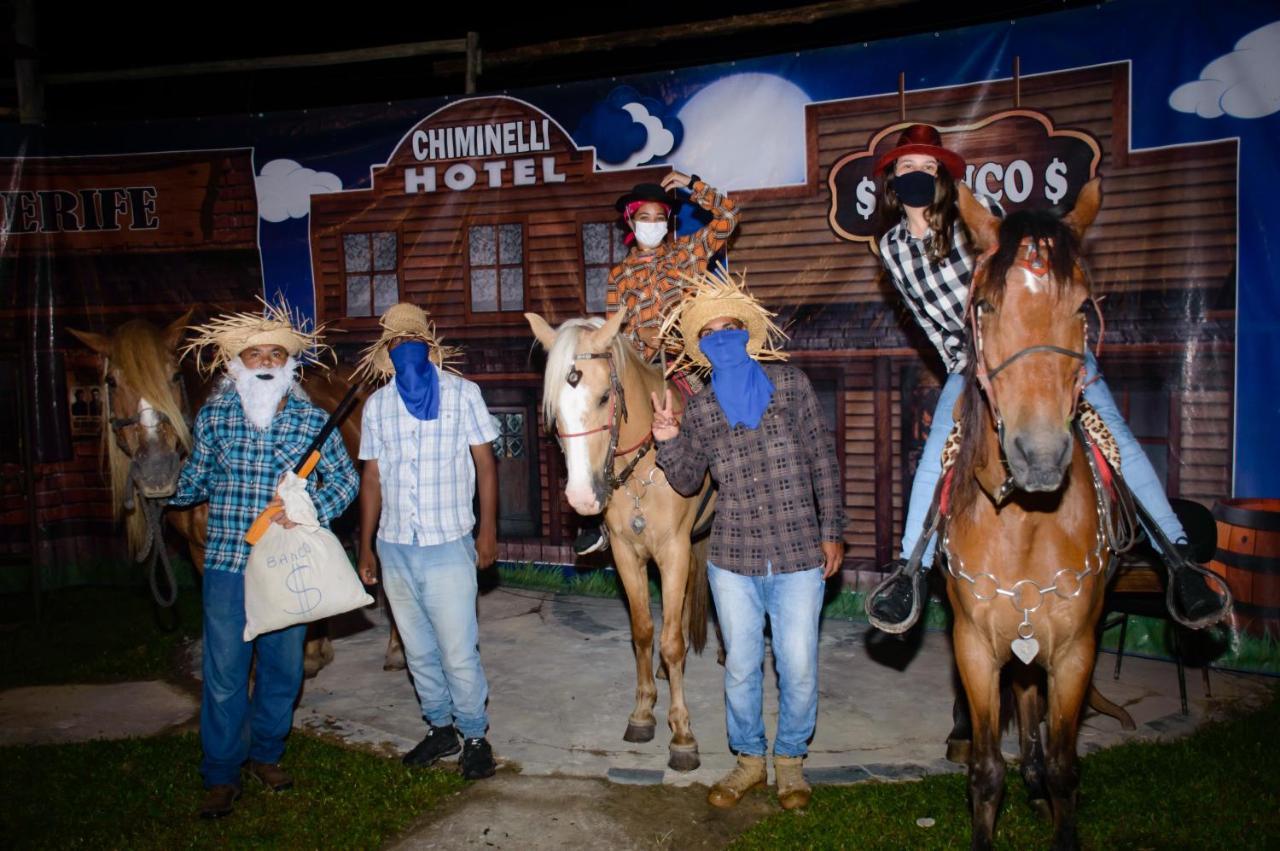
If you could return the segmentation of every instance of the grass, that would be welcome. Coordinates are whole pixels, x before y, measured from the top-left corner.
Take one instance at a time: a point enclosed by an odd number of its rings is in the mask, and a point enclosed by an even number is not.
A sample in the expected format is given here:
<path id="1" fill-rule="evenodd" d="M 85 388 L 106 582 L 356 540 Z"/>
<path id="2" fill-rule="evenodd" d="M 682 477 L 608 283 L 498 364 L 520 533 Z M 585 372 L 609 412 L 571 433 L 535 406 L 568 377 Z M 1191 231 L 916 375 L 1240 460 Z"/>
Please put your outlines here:
<path id="1" fill-rule="evenodd" d="M 1079 819 L 1082 845 L 1086 848 L 1243 849 L 1280 847 L 1280 760 L 1276 760 L 1275 731 L 1280 725 L 1280 690 L 1261 711 L 1206 726 L 1188 738 L 1172 743 L 1127 743 L 1083 759 Z M 804 813 L 778 813 L 756 824 L 734 842 L 734 849 L 818 848 L 913 849 L 957 848 L 969 845 L 970 825 L 964 775 L 944 775 L 911 782 L 817 787 L 810 807 Z M 1051 824 L 1036 817 L 1026 801 L 1019 776 L 1011 765 L 1006 781 L 1006 795 L 997 827 L 997 848 L 1048 847 L 1052 838 Z M 935 819 L 934 827 L 922 828 L 915 822 L 922 817 Z"/>
<path id="2" fill-rule="evenodd" d="M 374 848 L 400 832 L 443 799 L 466 786 L 458 774 L 437 769 L 411 770 L 394 760 L 344 748 L 299 733 L 291 737 L 284 761 L 298 783 L 292 791 L 275 795 L 248 778 L 233 816 L 213 823 L 196 817 L 203 795 L 196 771 L 201 749 L 194 733 L 148 739 L 66 745 L 0 748 L 0 833 L 7 848 L 96 848 L 161 849 L 194 848 Z"/>
<path id="3" fill-rule="evenodd" d="M 0 688 L 58 683 L 95 683 L 164 678 L 175 672 L 174 657 L 183 643 L 201 632 L 200 596 L 191 589 L 180 592 L 175 608 L 159 612 L 145 587 L 115 588 L 81 587 L 44 595 L 40 623 L 35 623 L 29 594 L 0 595 L 0 637 L 6 647 L 0 655 Z"/>

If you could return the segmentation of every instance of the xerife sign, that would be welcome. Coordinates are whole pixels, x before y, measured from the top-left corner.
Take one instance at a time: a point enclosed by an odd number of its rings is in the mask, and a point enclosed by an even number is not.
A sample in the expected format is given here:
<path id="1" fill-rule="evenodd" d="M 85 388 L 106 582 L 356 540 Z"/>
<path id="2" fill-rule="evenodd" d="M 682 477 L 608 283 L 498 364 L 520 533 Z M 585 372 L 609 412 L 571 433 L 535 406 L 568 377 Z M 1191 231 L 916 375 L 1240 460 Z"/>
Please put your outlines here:
<path id="1" fill-rule="evenodd" d="M 971 125 L 938 128 L 944 146 L 966 158 L 966 173 L 958 176 L 977 194 L 984 194 L 999 202 L 1006 212 L 1022 208 L 1071 207 L 1080 188 L 1096 174 L 1102 153 L 1097 139 L 1084 131 L 1055 129 L 1049 115 L 1033 110 L 1019 109 L 997 113 Z M 879 156 L 893 148 L 902 130 L 914 122 L 900 122 L 876 132 L 864 150 L 843 156 L 833 164 L 828 180 L 831 197 L 829 222 L 834 233 L 847 240 L 874 243 L 879 223 L 877 204 L 885 175 L 872 175 L 872 167 Z"/>

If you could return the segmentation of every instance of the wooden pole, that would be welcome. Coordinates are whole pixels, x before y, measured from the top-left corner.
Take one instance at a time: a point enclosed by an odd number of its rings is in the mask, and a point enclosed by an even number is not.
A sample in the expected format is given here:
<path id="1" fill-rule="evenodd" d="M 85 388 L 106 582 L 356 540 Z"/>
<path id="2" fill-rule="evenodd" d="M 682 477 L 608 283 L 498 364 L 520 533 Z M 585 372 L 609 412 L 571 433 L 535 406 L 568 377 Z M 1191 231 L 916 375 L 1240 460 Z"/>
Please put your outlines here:
<path id="1" fill-rule="evenodd" d="M 36 18 L 34 0 L 15 0 L 14 25 L 15 54 L 14 67 L 18 101 L 19 123 L 26 125 L 41 125 L 44 120 L 44 88 L 38 72 L 36 29 Z"/>
<path id="2" fill-rule="evenodd" d="M 894 443 L 892 409 L 892 389 L 891 360 L 887 357 L 877 357 L 873 364 L 873 432 L 875 441 L 874 470 L 875 520 L 875 549 L 877 565 L 884 565 L 893 558 L 893 477 L 892 448 Z"/>
<path id="3" fill-rule="evenodd" d="M 1013 66 L 1014 98 L 1014 107 L 1019 109 L 1021 105 L 1020 90 L 1020 56 L 1015 56 Z"/>
<path id="4" fill-rule="evenodd" d="M 480 72 L 480 59 L 479 34 L 473 31 L 466 34 L 466 67 L 464 92 L 469 95 L 476 92 L 477 77 Z"/>
<path id="5" fill-rule="evenodd" d="M 907 114 L 905 96 L 905 72 L 900 72 L 898 79 L 899 109 L 899 120 L 905 122 Z"/>

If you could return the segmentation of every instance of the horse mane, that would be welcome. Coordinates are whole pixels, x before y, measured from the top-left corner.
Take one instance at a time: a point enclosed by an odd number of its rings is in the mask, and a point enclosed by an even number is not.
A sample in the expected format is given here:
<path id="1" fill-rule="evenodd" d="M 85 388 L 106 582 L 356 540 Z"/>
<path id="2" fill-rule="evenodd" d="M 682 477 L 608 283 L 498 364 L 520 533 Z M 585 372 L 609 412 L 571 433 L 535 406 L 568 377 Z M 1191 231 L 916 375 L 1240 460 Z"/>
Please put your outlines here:
<path id="1" fill-rule="evenodd" d="M 1052 291 L 1056 298 L 1071 279 L 1080 259 L 1080 240 L 1056 213 L 1044 210 L 1024 210 L 1013 213 L 1000 222 L 998 247 L 990 259 L 975 272 L 970 298 L 982 297 L 998 307 L 1002 301 L 1010 269 L 1018 259 L 1023 241 L 1027 239 L 1042 247 L 1041 254 L 1049 266 Z M 994 428 L 985 396 L 976 377 L 978 355 L 971 334 L 966 344 L 967 363 L 964 374 L 964 388 L 960 397 L 960 411 L 955 420 L 960 424 L 962 437 L 953 469 L 951 502 L 953 512 L 971 504 L 977 496 L 979 487 L 973 473 L 987 463 L 987 442 L 981 438 L 987 430 Z M 1091 289 L 1088 275 L 1083 275 L 1086 287 Z"/>
<path id="2" fill-rule="evenodd" d="M 135 319 L 122 324 L 112 335 L 104 369 L 104 380 L 112 370 L 119 370 L 120 382 L 126 384 L 140 396 L 146 398 L 156 411 L 166 416 L 182 449 L 189 453 L 192 440 L 181 395 L 174 394 L 174 385 L 168 365 L 170 353 L 161 330 L 145 320 Z M 118 521 L 124 514 L 124 504 L 131 486 L 129 475 L 131 459 L 117 444 L 110 423 L 113 414 L 108 400 L 103 404 L 102 425 L 103 444 L 111 483 L 114 515 Z M 137 552 L 146 536 L 144 512 L 135 509 L 125 517 L 130 552 Z"/>
<path id="3" fill-rule="evenodd" d="M 547 430 L 553 429 L 560 396 L 567 383 L 564 378 L 575 368 L 575 357 L 581 335 L 597 330 L 605 324 L 605 320 L 599 317 L 580 317 L 567 320 L 556 329 L 556 338 L 548 352 L 543 386 L 543 418 Z M 657 373 L 657 368 L 645 362 L 633 346 L 628 343 L 620 332 L 612 341 L 611 351 L 620 375 L 627 369 L 637 369 Z"/>

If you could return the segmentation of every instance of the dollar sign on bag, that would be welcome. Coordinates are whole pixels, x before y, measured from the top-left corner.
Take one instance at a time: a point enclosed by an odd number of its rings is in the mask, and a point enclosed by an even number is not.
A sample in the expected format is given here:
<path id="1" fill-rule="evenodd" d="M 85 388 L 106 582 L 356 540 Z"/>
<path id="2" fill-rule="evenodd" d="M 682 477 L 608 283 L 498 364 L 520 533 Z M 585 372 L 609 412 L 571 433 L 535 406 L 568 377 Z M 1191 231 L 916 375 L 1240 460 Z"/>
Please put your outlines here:
<path id="1" fill-rule="evenodd" d="M 303 563 L 294 568 L 286 578 L 286 587 L 297 595 L 298 601 L 298 610 L 286 610 L 288 614 L 304 615 L 315 609 L 320 603 L 323 596 L 321 590 L 308 586 L 306 572 L 312 568 L 309 564 Z"/>

